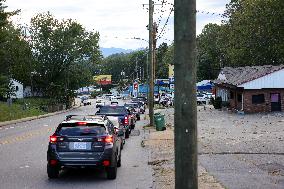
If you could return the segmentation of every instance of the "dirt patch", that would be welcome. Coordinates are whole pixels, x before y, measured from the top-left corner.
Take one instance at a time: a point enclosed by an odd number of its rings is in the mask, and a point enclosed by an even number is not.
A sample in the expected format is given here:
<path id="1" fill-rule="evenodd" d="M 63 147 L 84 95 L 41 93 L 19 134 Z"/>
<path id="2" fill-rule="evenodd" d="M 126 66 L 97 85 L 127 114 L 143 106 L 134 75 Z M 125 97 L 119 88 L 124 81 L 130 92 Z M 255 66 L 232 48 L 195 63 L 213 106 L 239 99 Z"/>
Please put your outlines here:
<path id="1" fill-rule="evenodd" d="M 148 164 L 152 166 L 153 170 L 154 182 L 154 189 L 174 189 L 174 182 L 175 178 L 174 173 L 174 134 L 173 129 L 168 127 L 166 131 L 158 132 L 153 129 L 149 129 L 150 133 L 148 139 L 143 142 L 144 146 L 150 149 L 150 158 Z M 199 164 L 198 169 L 199 189 L 225 189 L 216 180 L 213 176 L 209 175 L 207 171 Z"/>

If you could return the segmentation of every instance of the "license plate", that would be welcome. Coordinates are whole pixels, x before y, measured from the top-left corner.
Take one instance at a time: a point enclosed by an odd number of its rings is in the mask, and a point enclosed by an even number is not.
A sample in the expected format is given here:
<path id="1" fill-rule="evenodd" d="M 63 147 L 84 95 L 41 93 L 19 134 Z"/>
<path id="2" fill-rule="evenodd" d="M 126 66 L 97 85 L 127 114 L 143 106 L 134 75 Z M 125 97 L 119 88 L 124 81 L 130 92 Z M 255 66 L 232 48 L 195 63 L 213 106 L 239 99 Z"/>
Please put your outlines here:
<path id="1" fill-rule="evenodd" d="M 75 150 L 86 150 L 87 148 L 87 143 L 85 142 L 74 142 L 73 147 Z"/>

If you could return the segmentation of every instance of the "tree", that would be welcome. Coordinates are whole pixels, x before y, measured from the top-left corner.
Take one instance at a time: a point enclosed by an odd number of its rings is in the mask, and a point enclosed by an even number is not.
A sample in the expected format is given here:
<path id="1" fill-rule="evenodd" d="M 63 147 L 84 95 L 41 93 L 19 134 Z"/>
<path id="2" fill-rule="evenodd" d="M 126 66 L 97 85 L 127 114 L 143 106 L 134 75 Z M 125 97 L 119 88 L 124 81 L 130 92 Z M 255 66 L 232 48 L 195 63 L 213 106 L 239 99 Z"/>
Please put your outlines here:
<path id="1" fill-rule="evenodd" d="M 284 27 L 283 23 L 284 11 L 284 0 L 233 0 L 227 5 L 227 9 L 224 15 L 227 21 L 225 21 L 227 38 L 228 46 L 227 51 L 231 61 L 232 66 L 261 65 L 268 65 L 266 64 L 278 65 L 284 63 Z"/>
<path id="2" fill-rule="evenodd" d="M 168 65 L 169 63 L 164 61 L 164 58 L 168 49 L 168 47 L 167 43 L 163 43 L 158 47 L 156 57 L 155 74 L 155 78 L 158 78 L 163 79 L 168 78 Z"/>
<path id="3" fill-rule="evenodd" d="M 209 24 L 205 26 L 202 32 L 197 38 L 198 58 L 198 67 L 197 72 L 198 80 L 209 79 L 215 79 L 217 76 L 220 69 L 225 66 L 238 67 L 242 66 L 273 65 L 279 65 L 284 63 L 284 27 L 283 23 L 284 11 L 284 0 L 231 0 L 224 14 L 225 19 L 221 25 L 213 24 Z"/>
<path id="4" fill-rule="evenodd" d="M 216 78 L 220 70 L 224 65 L 225 50 L 224 49 L 223 45 L 222 26 L 220 26 L 216 24 L 209 24 L 204 27 L 201 34 L 197 36 L 197 47 L 198 53 L 197 60 L 198 58 L 197 73 L 197 80 L 201 81 L 207 79 L 211 80 Z"/>
<path id="5" fill-rule="evenodd" d="M 4 0 L 0 0 L 0 69 L 0 99 L 7 98 L 5 97 L 10 97 L 13 92 L 10 81 L 10 77 L 12 77 L 14 72 L 13 71 L 13 64 L 16 68 L 16 64 L 23 60 L 24 58 L 25 57 L 20 55 L 20 59 L 17 59 L 19 54 L 18 52 L 23 50 L 25 47 L 21 45 L 16 45 L 15 43 L 20 41 L 20 37 L 19 33 L 15 32 L 16 30 L 14 27 L 8 20 L 9 17 L 14 15 L 15 14 L 19 11 L 7 12 L 5 10 L 7 7 L 2 4 L 6 1 Z"/>
<path id="6" fill-rule="evenodd" d="M 35 71 L 36 73 L 34 77 L 35 79 L 37 88 L 41 89 L 45 95 L 63 101 L 70 99 L 70 95 L 75 93 L 72 91 L 90 83 L 92 74 L 96 64 L 100 63 L 102 57 L 100 52 L 98 43 L 99 39 L 99 32 L 87 32 L 82 25 L 70 19 L 66 20 L 56 20 L 49 12 L 36 15 L 31 21 L 30 33 L 31 37 L 30 43 L 33 50 L 33 55 L 36 61 Z M 83 74 L 82 71 L 86 71 Z"/>
<path id="7" fill-rule="evenodd" d="M 112 75 L 112 82 L 115 83 L 120 83 L 121 79 L 126 79 L 128 79 L 130 83 L 131 82 L 136 79 L 137 79 L 136 76 L 140 77 L 140 81 L 142 81 L 146 80 L 147 66 L 147 50 L 140 50 L 129 53 L 120 53 L 111 55 L 105 58 L 102 65 L 102 73 L 104 74 L 108 74 Z M 124 76 L 120 76 L 122 72 L 125 72 L 125 78 L 123 78 Z M 140 74 L 140 67 L 141 69 L 141 77 Z M 144 79 L 143 77 L 144 74 Z"/>

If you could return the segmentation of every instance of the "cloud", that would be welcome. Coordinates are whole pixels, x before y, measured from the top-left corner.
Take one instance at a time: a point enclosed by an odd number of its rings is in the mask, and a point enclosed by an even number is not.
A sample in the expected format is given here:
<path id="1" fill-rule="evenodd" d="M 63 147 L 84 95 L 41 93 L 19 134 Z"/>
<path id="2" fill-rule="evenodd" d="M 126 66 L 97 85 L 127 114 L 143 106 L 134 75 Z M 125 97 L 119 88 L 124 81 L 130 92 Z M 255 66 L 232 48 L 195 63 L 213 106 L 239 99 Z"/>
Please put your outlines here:
<path id="1" fill-rule="evenodd" d="M 89 30 L 99 31 L 101 35 L 100 45 L 104 47 L 116 47 L 128 49 L 135 49 L 148 46 L 145 41 L 134 40 L 128 38 L 138 37 L 146 39 L 148 38 L 148 31 L 146 27 L 148 24 L 148 18 L 147 5 L 143 8 L 142 4 L 148 4 L 149 0 L 67 0 L 50 0 L 46 1 L 42 0 L 7 0 L 6 4 L 9 10 L 21 9 L 22 10 L 19 16 L 14 16 L 13 20 L 18 23 L 29 23 L 30 19 L 38 13 L 50 11 L 57 19 L 65 19 L 70 18 L 78 21 Z M 229 0 L 197 0 L 197 10 L 202 10 L 210 12 L 223 13 L 225 9 L 225 4 L 229 2 Z M 209 15 L 202 15 L 200 12 L 197 16 L 197 33 L 200 33 L 205 25 L 211 22 L 216 23 L 220 23 L 221 17 Z M 169 5 L 160 6 L 156 5 L 155 10 L 156 14 L 154 16 L 155 21 L 160 22 L 160 26 L 163 26 L 169 14 L 171 6 Z M 173 39 L 173 12 L 165 29 L 166 32 L 162 38 L 172 41 Z M 173 3 L 173 0 L 168 0 L 168 2 Z M 161 39 L 159 43 L 163 42 Z"/>

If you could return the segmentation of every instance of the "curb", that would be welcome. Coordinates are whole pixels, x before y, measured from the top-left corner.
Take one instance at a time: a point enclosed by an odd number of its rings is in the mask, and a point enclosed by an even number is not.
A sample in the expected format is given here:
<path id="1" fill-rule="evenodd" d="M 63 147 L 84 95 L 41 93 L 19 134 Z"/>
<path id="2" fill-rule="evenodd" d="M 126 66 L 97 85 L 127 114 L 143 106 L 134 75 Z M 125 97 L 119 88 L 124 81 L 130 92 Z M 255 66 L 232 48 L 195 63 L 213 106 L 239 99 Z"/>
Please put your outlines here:
<path id="1" fill-rule="evenodd" d="M 15 120 L 0 122 L 0 127 L 3 127 L 9 125 L 25 122 L 34 120 L 48 117 L 55 115 L 56 115 L 60 114 L 65 113 L 78 108 L 82 106 L 76 106 L 69 109 L 55 112 L 54 112 L 41 115 L 37 116 L 23 118 Z"/>

